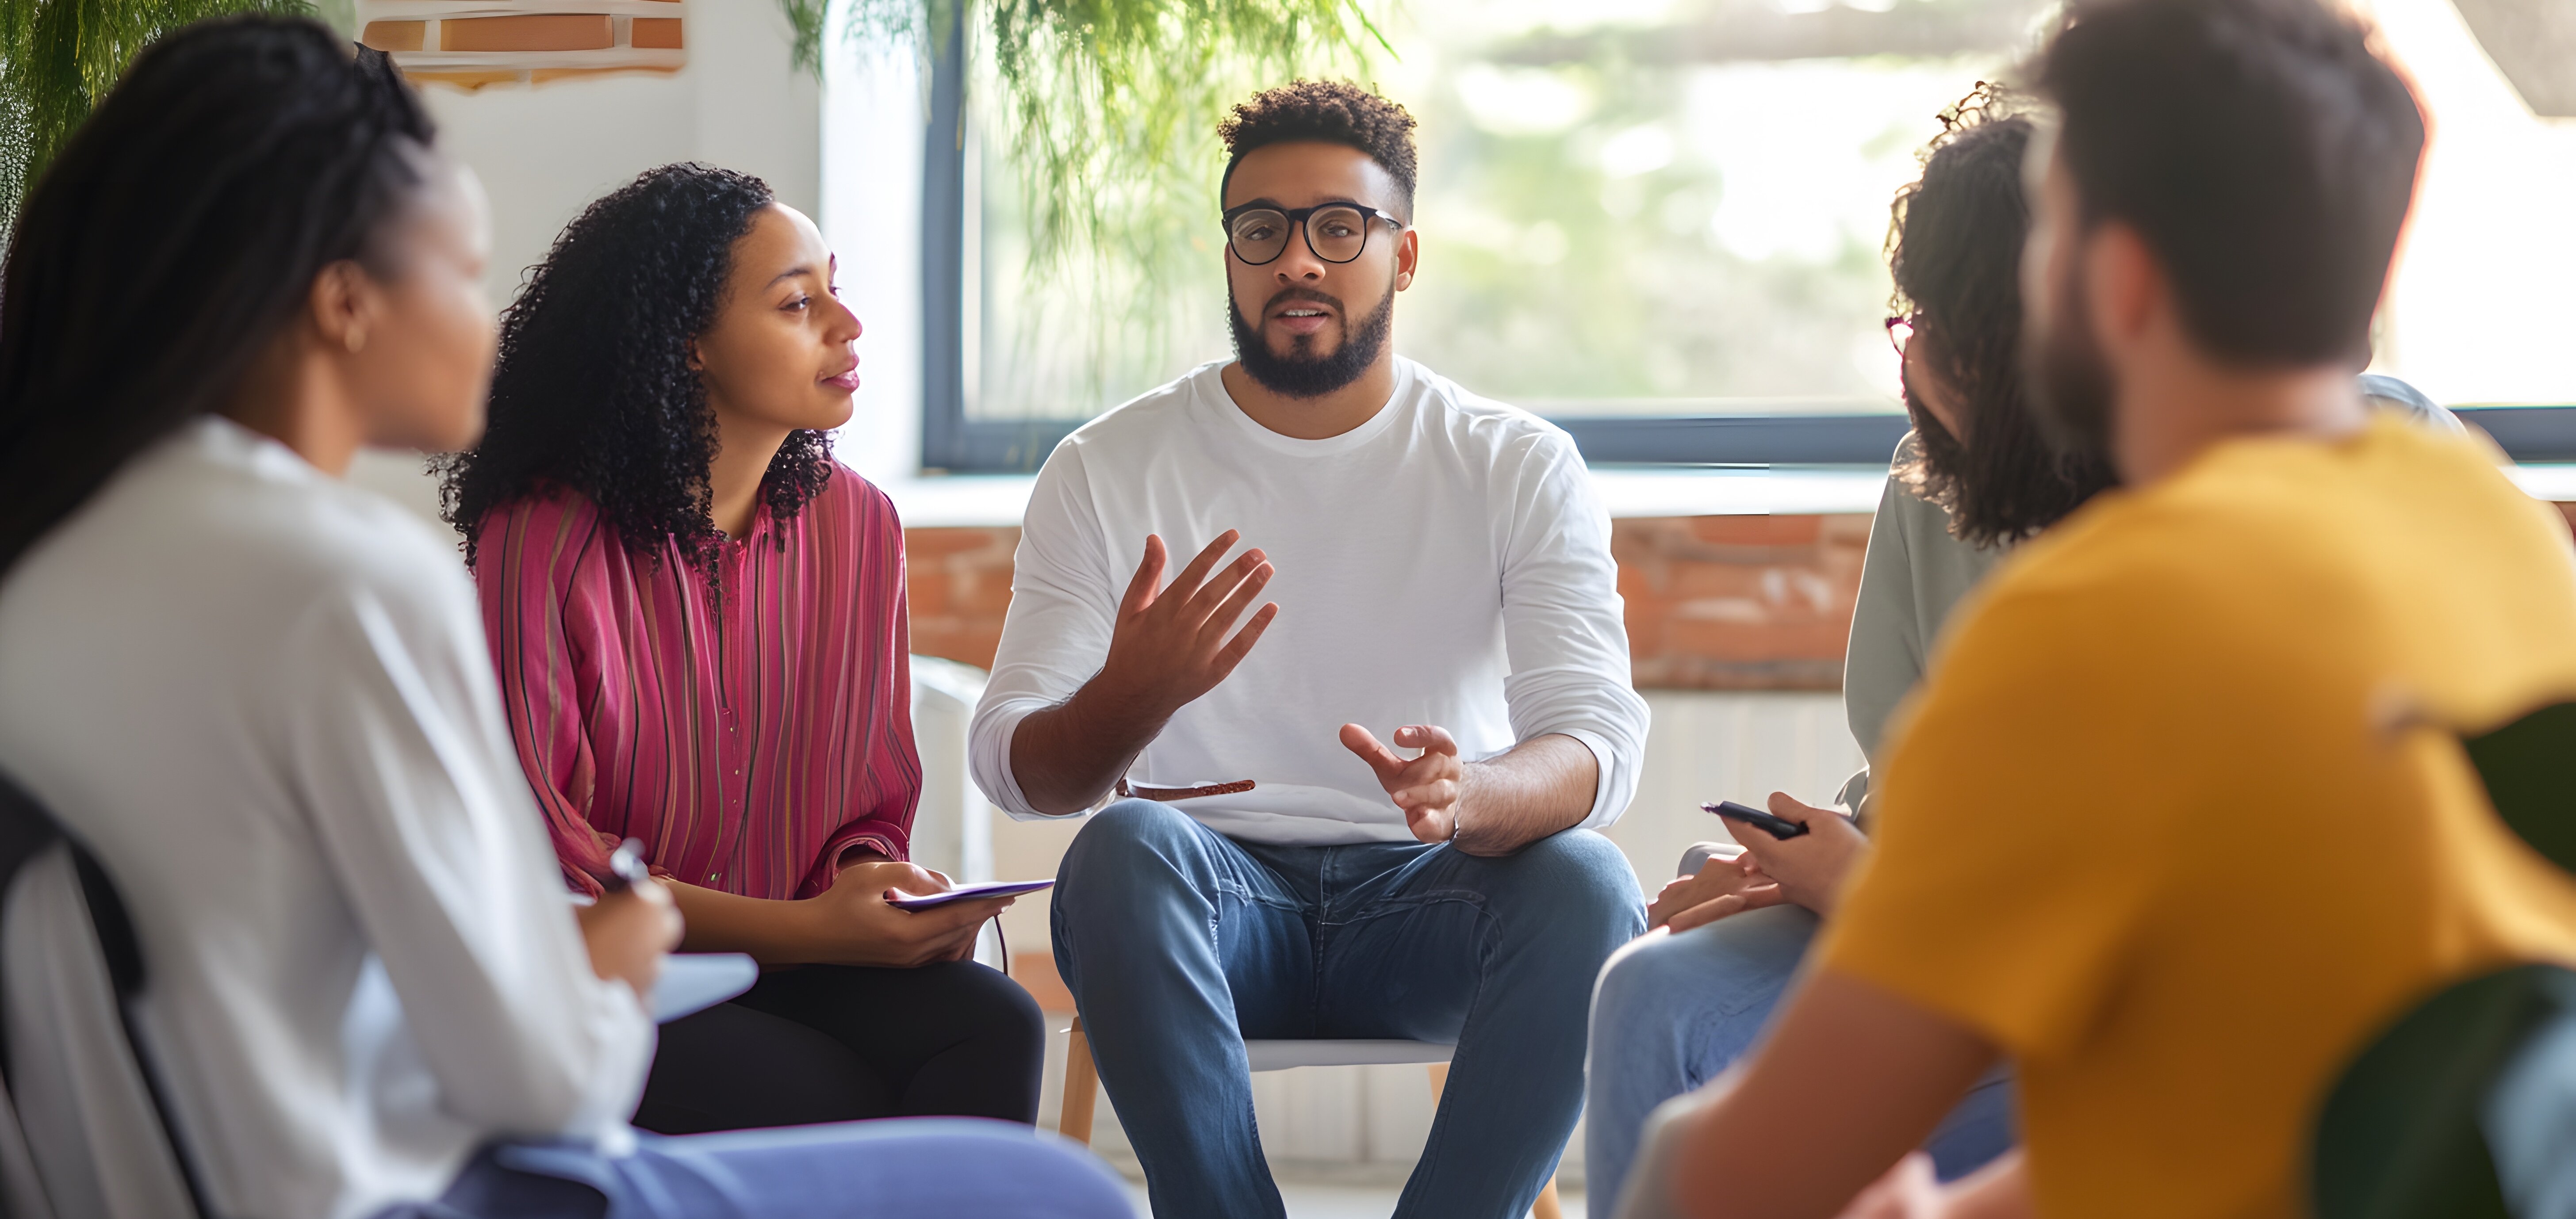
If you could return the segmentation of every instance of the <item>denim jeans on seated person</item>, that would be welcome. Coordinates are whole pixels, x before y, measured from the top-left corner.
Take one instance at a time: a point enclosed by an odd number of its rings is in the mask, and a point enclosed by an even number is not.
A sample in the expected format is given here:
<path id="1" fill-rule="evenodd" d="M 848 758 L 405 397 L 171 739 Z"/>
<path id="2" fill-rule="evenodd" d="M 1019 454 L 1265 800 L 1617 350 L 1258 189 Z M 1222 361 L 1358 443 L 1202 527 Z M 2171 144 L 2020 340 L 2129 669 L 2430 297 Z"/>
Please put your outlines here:
<path id="1" fill-rule="evenodd" d="M 1638 1155 L 1643 1126 L 1655 1108 L 1714 1079 L 1751 1049 L 1793 978 L 1818 927 L 1817 916 L 1798 906 L 1775 906 L 1744 912 L 1681 933 L 1639 940 L 1616 954 L 1603 969 L 1593 1003 L 1586 1131 L 1586 1170 L 1597 1213 L 1608 1214 Z M 1925 1143 L 1943 1180 L 1969 1173 L 2009 1148 L 2015 1140 L 2010 1072 L 2000 1066 L 1982 1078 Z"/>
<path id="2" fill-rule="evenodd" d="M 1233 841 L 1165 804 L 1127 799 L 1093 816 L 1065 855 L 1052 908 L 1057 965 L 1076 1000 L 1103 1083 L 1145 1171 L 1155 1212 L 1161 1219 L 1276 1218 L 1285 1214 L 1257 1136 L 1244 1039 L 1410 1039 L 1457 1045 L 1440 1111 L 1395 1216 L 1518 1219 L 1551 1174 L 1581 1106 L 1585 1011 L 1592 979 L 1611 952 L 1643 930 L 1643 905 L 1633 872 L 1616 848 L 1591 831 L 1564 831 L 1502 858 L 1479 858 L 1447 846 L 1405 843 L 1283 847 Z"/>
<path id="3" fill-rule="evenodd" d="M 439 1201 L 389 1208 L 374 1219 L 906 1219 L 1133 1219 L 1124 1187 L 1099 1161 L 1077 1146 L 1013 1123 L 976 1119 L 894 1119 L 686 1136 L 639 1135 L 635 1152 L 612 1158 L 582 1145 L 498 1143 L 474 1157 Z"/>

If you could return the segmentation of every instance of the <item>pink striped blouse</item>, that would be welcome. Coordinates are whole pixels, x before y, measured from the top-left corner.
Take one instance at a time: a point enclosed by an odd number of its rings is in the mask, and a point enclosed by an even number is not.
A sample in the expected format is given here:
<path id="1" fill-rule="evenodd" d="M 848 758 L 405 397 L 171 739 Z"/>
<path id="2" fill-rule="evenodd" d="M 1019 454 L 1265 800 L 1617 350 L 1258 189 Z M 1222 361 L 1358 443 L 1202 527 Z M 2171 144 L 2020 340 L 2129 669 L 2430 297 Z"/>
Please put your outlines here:
<path id="1" fill-rule="evenodd" d="M 609 853 L 626 836 L 640 839 L 656 874 L 757 899 L 805 898 L 829 889 L 843 851 L 861 845 L 903 860 L 922 778 L 909 718 L 908 632 L 901 525 L 887 496 L 847 468 L 838 466 L 818 496 L 783 524 L 762 504 L 747 539 L 722 544 L 723 601 L 668 540 L 658 565 L 637 563 L 589 501 L 569 490 L 540 495 L 491 513 L 481 528 L 475 574 L 511 729 L 569 882 L 595 893 Z"/>

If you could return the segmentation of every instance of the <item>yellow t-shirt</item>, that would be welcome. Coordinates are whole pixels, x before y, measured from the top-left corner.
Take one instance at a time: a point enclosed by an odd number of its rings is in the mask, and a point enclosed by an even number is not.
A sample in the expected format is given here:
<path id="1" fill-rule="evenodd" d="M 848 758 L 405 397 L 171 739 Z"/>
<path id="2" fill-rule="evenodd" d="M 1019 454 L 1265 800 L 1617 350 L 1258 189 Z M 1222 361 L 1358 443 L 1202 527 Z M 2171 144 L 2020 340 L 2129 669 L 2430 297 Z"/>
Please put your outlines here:
<path id="1" fill-rule="evenodd" d="M 1858 875 L 1821 948 L 1823 966 L 1868 980 L 1974 1028 L 2017 1060 L 2030 1169 L 2042 1213 L 2074 1219 L 2294 1216 L 2306 1213 L 2305 1168 L 2315 1113 L 2343 1066 L 2388 1022 L 2444 983 L 2510 960 L 2576 961 L 2576 885 L 2503 828 L 2449 730 L 2389 727 L 2401 718 L 2483 729 L 2576 694 L 2576 556 L 2557 514 L 2512 487 L 2483 443 L 2383 419 L 2344 441 L 2250 438 L 2219 445 L 2158 486 L 2104 497 L 2013 557 L 1962 610 L 1880 776 L 1878 851 Z"/>

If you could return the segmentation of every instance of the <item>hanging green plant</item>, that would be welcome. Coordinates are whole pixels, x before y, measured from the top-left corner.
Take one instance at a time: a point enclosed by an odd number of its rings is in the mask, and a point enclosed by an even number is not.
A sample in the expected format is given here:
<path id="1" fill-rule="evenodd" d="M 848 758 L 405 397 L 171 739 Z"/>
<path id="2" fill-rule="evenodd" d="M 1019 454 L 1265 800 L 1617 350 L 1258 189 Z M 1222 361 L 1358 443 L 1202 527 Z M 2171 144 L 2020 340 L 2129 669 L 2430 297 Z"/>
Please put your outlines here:
<path id="1" fill-rule="evenodd" d="M 1034 272 L 1055 269 L 1069 253 L 1086 252 L 1152 275 L 1172 250 L 1171 232 L 1184 213 L 1195 219 L 1213 186 L 1214 127 L 1227 108 L 1256 88 L 1305 75 L 1358 75 L 1389 46 L 1362 0 L 851 0 L 846 34 L 907 37 L 928 56 L 962 16 L 977 80 L 999 95 L 971 100 L 987 130 L 1000 138 L 1023 189 Z M 796 29 L 799 65 L 817 67 L 827 41 L 823 0 L 779 0 Z"/>
<path id="2" fill-rule="evenodd" d="M 243 12 L 312 16 L 316 9 L 304 0 L 0 0 L 0 231 L 12 230 L 23 195 L 140 49 L 166 32 L 205 18 Z"/>

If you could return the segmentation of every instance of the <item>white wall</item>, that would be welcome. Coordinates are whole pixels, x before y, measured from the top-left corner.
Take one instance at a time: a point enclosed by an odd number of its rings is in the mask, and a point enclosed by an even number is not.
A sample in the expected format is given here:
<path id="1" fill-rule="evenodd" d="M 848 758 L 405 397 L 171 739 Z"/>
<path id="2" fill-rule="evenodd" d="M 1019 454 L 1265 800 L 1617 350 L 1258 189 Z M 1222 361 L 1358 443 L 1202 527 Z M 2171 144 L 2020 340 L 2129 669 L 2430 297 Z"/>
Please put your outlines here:
<path id="1" fill-rule="evenodd" d="M 651 167 L 691 159 L 760 176 L 784 202 L 819 218 L 823 213 L 821 84 L 792 65 L 792 30 L 775 0 L 684 0 L 687 67 L 672 75 L 633 74 L 523 86 L 491 86 L 471 93 L 435 83 L 422 90 L 448 152 L 477 172 L 492 202 L 494 250 L 486 287 L 495 309 L 508 304 L 527 268 L 541 261 L 563 226 L 590 202 Z M 436 492 L 415 456 L 371 452 L 361 458 L 351 478 L 434 517 Z"/>
<path id="2" fill-rule="evenodd" d="M 2384 340 L 2372 370 L 2404 377 L 2443 403 L 2576 401 L 2576 372 L 2568 364 L 2563 285 L 2576 275 L 2576 227 L 2568 224 L 2567 198 L 2576 191 L 2576 121 L 2534 117 L 2448 0 L 2356 0 L 2379 25 L 2381 39 L 2415 86 L 2431 121 L 2430 142 L 2419 178 L 2418 194 L 2383 306 Z"/>
<path id="3" fill-rule="evenodd" d="M 423 90 L 447 150 L 479 173 L 493 204 L 495 257 L 488 283 L 497 304 L 506 302 L 523 269 L 541 260 L 561 228 L 592 200 L 656 165 L 692 159 L 758 175 L 789 205 L 818 214 L 821 201 L 820 83 L 791 65 L 792 30 L 774 0 L 685 0 L 686 67 L 674 75 L 630 74 L 526 86 L 494 86 L 471 92 L 433 84 Z"/>

